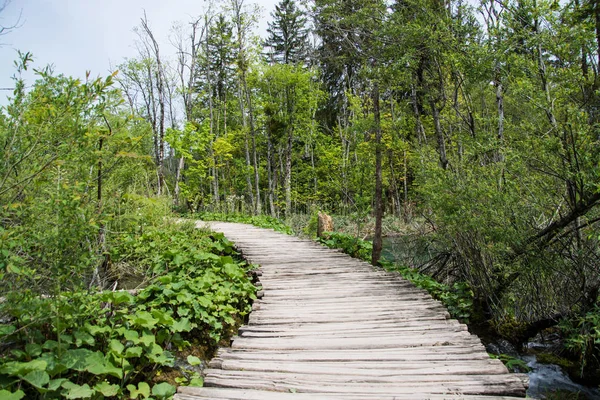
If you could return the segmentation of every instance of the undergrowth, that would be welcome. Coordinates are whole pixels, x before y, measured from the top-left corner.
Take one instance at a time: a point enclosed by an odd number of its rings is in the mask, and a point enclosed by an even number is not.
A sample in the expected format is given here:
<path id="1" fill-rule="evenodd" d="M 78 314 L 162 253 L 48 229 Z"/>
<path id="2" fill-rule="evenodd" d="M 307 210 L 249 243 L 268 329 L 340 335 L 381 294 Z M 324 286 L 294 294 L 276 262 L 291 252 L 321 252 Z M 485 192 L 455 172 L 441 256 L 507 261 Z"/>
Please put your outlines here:
<path id="1" fill-rule="evenodd" d="M 231 243 L 221 234 L 212 234 L 194 229 L 184 229 L 176 224 L 160 228 L 149 228 L 141 235 L 122 235 L 115 240 L 111 255 L 114 265 L 127 264 L 147 273 L 150 284 L 134 294 L 124 291 L 88 291 L 64 292 L 54 296 L 43 296 L 33 292 L 13 292 L 8 294 L 1 305 L 0 344 L 0 399 L 100 399 L 104 398 L 157 399 L 170 398 L 175 392 L 175 387 L 160 377 L 162 373 L 173 368 L 176 354 L 189 348 L 194 343 L 216 346 L 238 320 L 251 310 L 250 301 L 255 298 L 255 289 L 247 275 L 247 265 L 235 259 L 236 254 Z M 202 383 L 197 373 L 177 382 L 198 385 Z M 188 364 L 200 363 L 197 357 L 188 356 Z"/>

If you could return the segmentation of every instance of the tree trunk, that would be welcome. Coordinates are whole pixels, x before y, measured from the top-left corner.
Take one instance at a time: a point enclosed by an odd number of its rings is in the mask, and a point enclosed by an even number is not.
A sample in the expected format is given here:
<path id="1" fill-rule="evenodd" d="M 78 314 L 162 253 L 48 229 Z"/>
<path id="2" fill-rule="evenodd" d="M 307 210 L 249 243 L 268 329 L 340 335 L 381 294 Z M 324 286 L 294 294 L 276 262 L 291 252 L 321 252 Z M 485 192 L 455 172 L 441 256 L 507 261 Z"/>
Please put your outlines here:
<path id="1" fill-rule="evenodd" d="M 293 127 L 288 126 L 288 131 L 286 147 L 285 162 L 285 172 L 284 179 L 285 197 L 286 205 L 285 214 L 286 218 L 291 216 L 291 176 L 292 158 L 293 136 Z"/>
<path id="2" fill-rule="evenodd" d="M 379 96 L 379 85 L 376 80 L 373 84 L 373 91 L 372 95 L 373 99 L 375 137 L 375 159 L 376 163 L 375 170 L 375 229 L 373 241 L 372 259 L 371 261 L 373 265 L 377 265 L 381 256 L 382 248 L 382 220 L 383 216 L 382 181 L 382 153 L 380 115 Z"/>
<path id="3" fill-rule="evenodd" d="M 242 118 L 242 123 L 244 130 L 245 157 L 247 169 L 246 174 L 246 184 L 248 196 L 250 197 L 251 205 L 254 210 L 255 206 L 255 200 L 254 196 L 250 170 L 252 166 L 250 155 L 249 135 L 247 123 L 247 120 L 245 116 L 245 110 L 244 101 L 240 88 L 238 91 L 239 96 L 239 100 L 240 110 Z"/>
<path id="4" fill-rule="evenodd" d="M 498 119 L 497 136 L 498 148 L 496 149 L 495 160 L 497 162 L 502 162 L 504 158 L 501 147 L 503 143 L 504 139 L 504 98 L 503 87 L 502 83 L 498 77 L 495 81 L 496 91 L 496 98 Z"/>
<path id="5" fill-rule="evenodd" d="M 440 117 L 438 108 L 434 100 L 430 100 L 430 105 L 432 113 L 438 146 L 439 157 L 440 161 L 440 165 L 445 171 L 448 167 L 448 163 L 446 151 L 446 146 L 443 131 L 441 127 Z"/>
<path id="6" fill-rule="evenodd" d="M 249 120 L 250 129 L 251 135 L 251 140 L 253 161 L 255 192 L 254 214 L 259 215 L 262 213 L 261 206 L 260 185 L 259 174 L 259 165 L 257 156 L 256 141 L 256 135 L 254 123 L 254 115 L 252 101 L 247 85 L 245 74 L 243 74 L 243 84 L 246 97 L 246 101 L 248 106 Z"/>
<path id="7" fill-rule="evenodd" d="M 175 182 L 174 193 L 174 203 L 177 207 L 178 206 L 180 205 L 179 201 L 180 191 L 180 183 L 183 170 L 185 166 L 185 160 L 183 156 L 182 155 L 179 159 Z"/>
<path id="8" fill-rule="evenodd" d="M 272 217 L 276 217 L 277 214 L 276 211 L 274 199 L 274 195 L 275 187 L 274 182 L 273 159 L 273 153 L 272 144 L 270 138 L 268 138 L 267 149 L 267 165 L 268 181 L 269 193 L 268 193 L 270 213 Z"/>

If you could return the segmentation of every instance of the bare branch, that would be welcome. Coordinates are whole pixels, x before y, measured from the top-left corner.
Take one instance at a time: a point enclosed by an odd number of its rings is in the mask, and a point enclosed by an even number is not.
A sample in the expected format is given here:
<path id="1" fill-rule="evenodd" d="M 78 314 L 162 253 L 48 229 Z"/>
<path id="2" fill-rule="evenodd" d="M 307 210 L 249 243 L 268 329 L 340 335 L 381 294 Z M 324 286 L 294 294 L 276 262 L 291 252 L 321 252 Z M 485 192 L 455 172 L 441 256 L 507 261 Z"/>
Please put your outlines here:
<path id="1" fill-rule="evenodd" d="M 15 29 L 16 29 L 22 26 L 23 22 L 22 21 L 22 10 L 21 10 L 17 19 L 14 23 L 10 25 L 6 25 L 0 24 L 0 36 L 2 36 L 6 35 Z M 3 4 L 1 5 L 0 6 L 0 14 L 2 14 L 6 8 L 11 2 L 11 0 L 5 0 Z M 0 42 L 0 46 L 2 45 Z"/>

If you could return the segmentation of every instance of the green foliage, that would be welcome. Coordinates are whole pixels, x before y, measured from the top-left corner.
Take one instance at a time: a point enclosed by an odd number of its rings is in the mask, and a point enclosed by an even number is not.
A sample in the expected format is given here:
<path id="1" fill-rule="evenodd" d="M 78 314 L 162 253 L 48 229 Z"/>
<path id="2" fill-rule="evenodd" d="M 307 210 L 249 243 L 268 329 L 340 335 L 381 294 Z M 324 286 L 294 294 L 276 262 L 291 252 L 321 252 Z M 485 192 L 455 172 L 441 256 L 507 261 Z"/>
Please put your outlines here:
<path id="1" fill-rule="evenodd" d="M 317 212 L 313 212 L 310 216 L 310 217 L 308 221 L 305 225 L 302 231 L 307 236 L 315 238 L 317 233 L 318 227 L 318 214 Z"/>
<path id="2" fill-rule="evenodd" d="M 580 367 L 579 375 L 583 377 L 589 372 L 600 369 L 600 306 L 596 305 L 592 310 L 582 315 L 563 320 L 560 326 L 564 336 L 566 337 L 565 343 L 566 349 L 578 356 Z"/>
<path id="3" fill-rule="evenodd" d="M 406 279 L 410 281 L 418 287 L 425 289 L 431 294 L 433 298 L 440 300 L 448 309 L 453 318 L 457 318 L 467 324 L 473 313 L 473 306 L 474 294 L 468 283 L 464 282 L 456 282 L 450 285 L 440 283 L 428 275 L 423 274 L 412 268 L 401 266 L 394 266 L 390 269 L 396 270 Z"/>
<path id="4" fill-rule="evenodd" d="M 527 365 L 527 363 L 522 360 L 506 354 L 500 354 L 496 355 L 494 354 L 490 354 L 490 357 L 494 359 L 498 359 L 503 362 L 510 371 L 516 373 L 526 373 L 532 370 Z"/>
<path id="5" fill-rule="evenodd" d="M 151 279 L 150 284 L 134 295 L 126 291 L 106 292 L 64 292 L 52 297 L 42 297 L 36 293 L 10 293 L 2 305 L 2 314 L 11 322 L 0 325 L 0 339 L 5 348 L 0 364 L 0 389 L 13 393 L 15 399 L 22 392 L 29 398 L 86 398 L 119 397 L 163 399 L 174 395 L 174 387 L 165 382 L 154 383 L 158 370 L 172 367 L 174 360 L 173 350 L 180 351 L 199 341 L 215 346 L 250 308 L 255 289 L 248 278 L 243 263 L 238 262 L 231 243 L 220 234 L 214 234 L 175 224 L 167 225 L 162 229 L 151 227 L 138 237 L 126 233 L 117 239 L 111 254 L 115 263 L 138 263 L 148 269 Z M 196 358 L 189 359 L 191 364 L 199 362 Z"/>
<path id="6" fill-rule="evenodd" d="M 369 262 L 372 251 L 372 242 L 360 239 L 348 234 L 333 232 L 326 232 L 322 238 L 317 238 L 318 242 L 323 244 L 330 248 L 341 249 L 344 253 L 348 254 L 352 257 L 361 259 Z"/>
<path id="7" fill-rule="evenodd" d="M 113 87 L 113 77 L 81 80 L 53 74 L 50 69 L 36 70 L 37 80 L 27 92 L 20 74 L 28 69 L 31 58 L 25 54 L 17 63 L 16 89 L 9 105 L 0 109 L 0 147 L 4 149 L 0 172 L 0 272 L 3 276 L 0 293 L 15 290 L 33 290 L 47 294 L 68 290 L 75 290 L 97 283 L 97 267 L 103 260 L 107 225 L 119 229 L 124 222 L 120 219 L 122 201 L 128 192 L 134 192 L 141 186 L 139 177 L 148 172 L 147 157 L 142 153 L 147 142 L 144 130 L 146 126 L 122 113 L 119 107 L 121 97 Z"/>

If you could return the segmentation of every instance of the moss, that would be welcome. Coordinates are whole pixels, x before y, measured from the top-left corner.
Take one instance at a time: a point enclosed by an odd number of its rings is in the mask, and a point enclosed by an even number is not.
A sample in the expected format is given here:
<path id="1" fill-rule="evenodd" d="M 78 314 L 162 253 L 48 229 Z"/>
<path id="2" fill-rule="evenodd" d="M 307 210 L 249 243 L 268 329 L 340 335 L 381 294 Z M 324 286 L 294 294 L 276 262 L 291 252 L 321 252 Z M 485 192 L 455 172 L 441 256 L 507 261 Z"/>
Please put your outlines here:
<path id="1" fill-rule="evenodd" d="M 551 353 L 541 353 L 536 355 L 537 361 L 544 364 L 552 364 L 557 365 L 566 370 L 570 371 L 577 368 L 577 363 L 571 360 L 556 355 Z"/>
<path id="2" fill-rule="evenodd" d="M 519 321 L 512 316 L 505 316 L 502 320 L 494 321 L 492 322 L 492 326 L 497 333 L 502 337 L 510 342 L 514 344 L 520 344 L 519 338 L 523 337 L 526 327 L 525 323 Z"/>
<path id="3" fill-rule="evenodd" d="M 563 390 L 554 390 L 543 393 L 546 400 L 586 400 L 588 399 L 586 395 L 580 393 L 567 391 Z"/>

